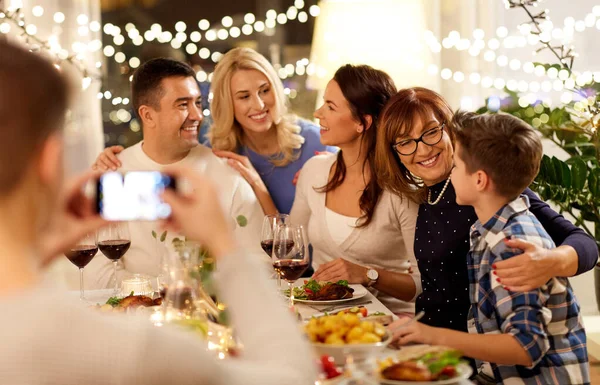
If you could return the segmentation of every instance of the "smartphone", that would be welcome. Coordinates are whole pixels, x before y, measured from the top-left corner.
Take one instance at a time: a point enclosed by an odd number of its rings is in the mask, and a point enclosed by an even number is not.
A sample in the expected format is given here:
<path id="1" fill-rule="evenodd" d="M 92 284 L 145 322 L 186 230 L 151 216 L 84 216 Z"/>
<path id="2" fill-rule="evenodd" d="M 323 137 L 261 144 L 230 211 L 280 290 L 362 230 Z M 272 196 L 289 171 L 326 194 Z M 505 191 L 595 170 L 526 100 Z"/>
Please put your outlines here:
<path id="1" fill-rule="evenodd" d="M 161 199 L 161 193 L 168 188 L 176 190 L 176 183 L 175 178 L 157 171 L 133 171 L 125 173 L 113 172 L 108 172 L 101 175 L 97 182 L 96 191 L 96 210 L 104 219 L 112 221 L 150 221 L 168 218 L 171 213 L 171 207 Z"/>

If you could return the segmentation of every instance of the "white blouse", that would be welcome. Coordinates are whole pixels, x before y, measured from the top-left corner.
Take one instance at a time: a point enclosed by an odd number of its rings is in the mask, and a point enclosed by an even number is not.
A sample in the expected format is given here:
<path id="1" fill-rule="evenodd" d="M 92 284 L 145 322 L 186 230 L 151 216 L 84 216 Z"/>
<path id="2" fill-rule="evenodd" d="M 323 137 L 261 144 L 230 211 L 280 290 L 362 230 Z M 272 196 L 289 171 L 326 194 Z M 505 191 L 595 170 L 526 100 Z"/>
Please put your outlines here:
<path id="1" fill-rule="evenodd" d="M 350 235 L 356 225 L 358 218 L 354 217 L 345 216 L 334 211 L 326 207 L 326 219 L 328 228 L 331 235 L 335 243 L 338 245 L 342 244 Z"/>
<path id="2" fill-rule="evenodd" d="M 326 194 L 314 190 L 327 184 L 331 167 L 335 161 L 337 154 L 327 154 L 313 157 L 303 167 L 297 184 L 295 200 L 290 215 L 291 222 L 305 226 L 309 240 L 313 247 L 313 266 L 316 270 L 322 264 L 339 258 L 343 258 L 353 263 L 394 272 L 407 272 L 408 267 L 412 267 L 412 275 L 416 288 L 416 295 L 421 294 L 421 281 L 413 248 L 418 205 L 403 197 L 383 191 L 375 210 L 371 223 L 365 227 L 355 227 L 346 235 L 347 228 L 339 230 L 344 226 L 330 227 L 325 203 Z M 414 299 L 409 303 L 379 292 L 373 288 L 369 288 L 386 307 L 395 313 L 406 312 L 414 312 Z"/>

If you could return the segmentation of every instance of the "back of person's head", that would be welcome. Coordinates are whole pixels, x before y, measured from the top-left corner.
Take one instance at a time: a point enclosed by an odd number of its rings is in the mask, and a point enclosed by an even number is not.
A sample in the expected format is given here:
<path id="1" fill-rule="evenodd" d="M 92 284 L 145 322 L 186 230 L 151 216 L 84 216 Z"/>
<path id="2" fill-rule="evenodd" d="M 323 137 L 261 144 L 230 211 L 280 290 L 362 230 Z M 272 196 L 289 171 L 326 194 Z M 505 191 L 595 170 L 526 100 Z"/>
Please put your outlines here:
<path id="1" fill-rule="evenodd" d="M 281 151 L 281 158 L 273 161 L 274 165 L 282 166 L 297 158 L 296 150 L 302 145 L 304 139 L 298 134 L 300 130 L 295 121 L 295 116 L 288 114 L 288 102 L 284 91 L 284 87 L 275 69 L 264 56 L 252 49 L 243 47 L 239 47 L 229 51 L 221 58 L 214 71 L 211 83 L 211 89 L 213 96 L 211 103 L 211 114 L 213 122 L 207 135 L 213 148 L 220 150 L 237 151 L 242 144 L 243 132 L 241 127 L 235 118 L 235 108 L 231 85 L 234 74 L 241 70 L 256 70 L 263 74 L 270 84 L 275 100 L 274 106 L 269 112 L 274 122 Z"/>
<path id="2" fill-rule="evenodd" d="M 538 133 L 527 123 L 511 115 L 502 113 L 481 115 L 471 112 L 457 111 L 451 122 L 451 128 L 454 132 L 459 148 L 457 155 L 465 164 L 467 172 L 471 173 L 481 170 L 487 173 L 493 182 L 496 192 L 502 196 L 511 199 L 516 198 L 534 179 L 538 173 L 543 152 L 542 144 Z"/>
<path id="3" fill-rule="evenodd" d="M 68 88 L 66 80 L 54 66 L 39 55 L 0 39 L 0 130 L 2 138 L 0 142 L 0 198 L 12 194 L 25 177 L 36 160 L 40 160 L 40 153 L 44 153 L 48 139 L 62 129 L 68 103 Z M 62 157 L 62 152 L 55 148 L 55 158 Z"/>
<path id="4" fill-rule="evenodd" d="M 430 89 L 419 87 L 414 87 L 401 90 L 391 98 L 381 115 L 376 148 L 376 168 L 379 181 L 382 186 L 399 195 L 406 196 L 412 200 L 420 203 L 425 201 L 426 189 L 421 180 L 411 173 L 408 169 L 400 160 L 398 155 L 392 148 L 392 144 L 399 138 L 407 135 L 412 132 L 415 127 L 415 122 L 424 122 L 429 121 L 432 114 L 441 123 L 448 123 L 452 117 L 452 110 L 447 101 L 438 93 Z M 452 142 L 453 136 L 451 130 L 446 130 Z"/>
<path id="5" fill-rule="evenodd" d="M 185 63 L 176 60 L 165 58 L 156 58 L 143 63 L 134 73 L 131 87 L 132 101 L 135 113 L 139 115 L 139 108 L 143 105 L 149 106 L 156 110 L 160 110 L 160 100 L 165 95 L 165 91 L 161 85 L 163 80 L 172 77 L 191 77 L 195 78 L 195 73 L 193 69 Z"/>
<path id="6" fill-rule="evenodd" d="M 370 168 L 371 180 L 361 196 L 359 203 L 361 210 L 364 214 L 360 226 L 366 226 L 371 222 L 377 202 L 381 194 L 381 190 L 377 182 L 375 170 L 375 149 L 379 117 L 386 104 L 397 91 L 396 87 L 392 79 L 386 72 L 375 69 L 367 65 L 357 65 L 347 64 L 340 67 L 334 74 L 333 79 L 338 85 L 351 110 L 353 118 L 361 123 L 364 128 L 360 136 L 367 154 L 366 159 Z M 331 191 L 341 184 L 345 177 L 346 171 L 341 150 L 338 154 L 338 159 L 331 181 L 320 191 Z"/>

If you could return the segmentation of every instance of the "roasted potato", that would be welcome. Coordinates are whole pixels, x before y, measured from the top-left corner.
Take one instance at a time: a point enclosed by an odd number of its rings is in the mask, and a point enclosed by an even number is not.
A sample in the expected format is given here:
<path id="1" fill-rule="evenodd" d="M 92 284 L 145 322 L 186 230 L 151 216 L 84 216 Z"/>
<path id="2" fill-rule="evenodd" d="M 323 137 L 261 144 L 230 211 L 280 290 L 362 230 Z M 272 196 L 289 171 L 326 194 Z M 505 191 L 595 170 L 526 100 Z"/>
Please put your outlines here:
<path id="1" fill-rule="evenodd" d="M 336 315 L 330 315 L 317 318 L 312 318 L 304 327 L 304 331 L 311 342 L 316 342 L 335 345 L 350 344 L 367 344 L 380 342 L 386 333 L 385 328 L 380 324 L 369 321 L 361 321 L 361 318 L 355 314 L 338 314 Z"/>

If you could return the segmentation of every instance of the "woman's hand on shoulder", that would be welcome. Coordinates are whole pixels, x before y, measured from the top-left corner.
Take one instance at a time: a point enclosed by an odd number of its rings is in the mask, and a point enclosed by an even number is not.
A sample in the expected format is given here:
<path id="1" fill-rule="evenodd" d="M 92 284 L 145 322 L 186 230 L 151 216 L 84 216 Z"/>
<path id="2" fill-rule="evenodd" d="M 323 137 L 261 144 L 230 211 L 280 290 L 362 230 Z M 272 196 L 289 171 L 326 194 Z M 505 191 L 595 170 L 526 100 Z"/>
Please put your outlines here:
<path id="1" fill-rule="evenodd" d="M 229 165 L 240 173 L 243 178 L 250 184 L 253 189 L 260 188 L 266 188 L 262 179 L 250 161 L 248 157 L 229 151 L 225 151 L 213 150 L 213 153 L 220 158 L 227 160 L 228 165 Z"/>
<path id="2" fill-rule="evenodd" d="M 492 279 L 497 279 L 500 284 L 504 286 L 507 290 L 520 292 L 534 290 L 540 288 L 555 276 L 554 268 L 555 262 L 552 257 L 553 250 L 546 249 L 527 241 L 520 239 L 505 239 L 504 241 L 507 246 L 511 248 L 522 250 L 522 254 L 510 258 L 493 264 Z"/>
<path id="3" fill-rule="evenodd" d="M 99 155 L 96 160 L 92 167 L 93 170 L 106 171 L 111 170 L 115 171 L 123 165 L 115 155 L 120 153 L 124 150 L 123 146 L 118 145 L 105 148 Z"/>

